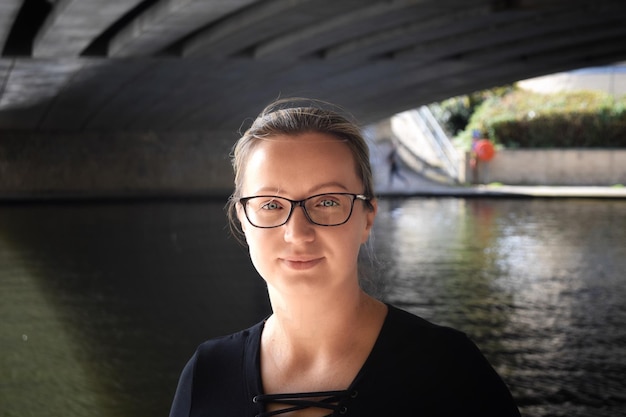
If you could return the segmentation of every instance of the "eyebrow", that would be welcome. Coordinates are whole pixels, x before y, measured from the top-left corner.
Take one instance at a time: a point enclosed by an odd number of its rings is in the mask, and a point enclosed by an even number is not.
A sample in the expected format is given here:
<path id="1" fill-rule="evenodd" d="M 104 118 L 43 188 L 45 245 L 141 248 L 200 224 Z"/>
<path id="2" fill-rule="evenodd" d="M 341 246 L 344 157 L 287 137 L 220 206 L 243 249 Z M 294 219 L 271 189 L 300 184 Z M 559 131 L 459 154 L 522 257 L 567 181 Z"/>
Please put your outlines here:
<path id="1" fill-rule="evenodd" d="M 346 186 L 339 182 L 332 182 L 323 183 L 315 186 L 308 190 L 308 195 L 314 195 L 314 193 L 319 192 L 323 189 L 327 188 L 331 188 L 335 187 L 340 188 L 345 191 L 350 191 Z M 264 187 L 257 189 L 255 194 L 262 192 L 276 193 L 272 195 L 278 195 L 282 192 L 280 187 Z"/>

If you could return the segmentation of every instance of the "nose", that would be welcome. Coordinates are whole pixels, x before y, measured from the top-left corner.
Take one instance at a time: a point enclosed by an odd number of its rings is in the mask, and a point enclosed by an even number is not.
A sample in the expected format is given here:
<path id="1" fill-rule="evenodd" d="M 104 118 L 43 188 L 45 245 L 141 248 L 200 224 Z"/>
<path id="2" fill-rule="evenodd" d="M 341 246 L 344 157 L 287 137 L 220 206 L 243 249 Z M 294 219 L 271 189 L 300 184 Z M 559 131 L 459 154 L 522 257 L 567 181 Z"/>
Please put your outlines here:
<path id="1" fill-rule="evenodd" d="M 286 242 L 293 243 L 302 243 L 314 240 L 315 231 L 314 226 L 307 218 L 305 214 L 303 206 L 296 206 L 290 218 L 284 226 L 284 238 Z"/>

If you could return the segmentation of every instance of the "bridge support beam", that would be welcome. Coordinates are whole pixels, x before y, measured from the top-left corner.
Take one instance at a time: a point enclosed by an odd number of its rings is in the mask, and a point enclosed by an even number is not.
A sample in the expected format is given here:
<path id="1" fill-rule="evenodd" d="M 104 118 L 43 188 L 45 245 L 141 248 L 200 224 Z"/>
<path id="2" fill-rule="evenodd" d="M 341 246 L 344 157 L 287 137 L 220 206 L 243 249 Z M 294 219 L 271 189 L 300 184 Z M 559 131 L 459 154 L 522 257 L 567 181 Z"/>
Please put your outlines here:
<path id="1" fill-rule="evenodd" d="M 43 133 L 1 132 L 0 137 L 0 199 L 83 198 L 201 196 L 225 196 L 231 194 L 233 181 L 229 158 L 230 149 L 236 138 L 236 132 L 120 133 L 69 133 L 49 132 Z"/>

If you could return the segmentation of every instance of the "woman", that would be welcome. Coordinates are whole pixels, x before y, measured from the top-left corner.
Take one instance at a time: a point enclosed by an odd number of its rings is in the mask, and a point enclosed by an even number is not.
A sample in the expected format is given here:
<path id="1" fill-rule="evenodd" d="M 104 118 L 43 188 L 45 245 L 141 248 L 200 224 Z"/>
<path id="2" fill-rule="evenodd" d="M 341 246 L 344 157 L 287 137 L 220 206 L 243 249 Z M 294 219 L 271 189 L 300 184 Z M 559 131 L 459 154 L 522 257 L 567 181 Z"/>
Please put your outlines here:
<path id="1" fill-rule="evenodd" d="M 519 416 L 518 411 L 507 388 L 473 343 L 460 332 L 436 325 L 370 297 L 359 286 L 357 259 L 360 247 L 368 240 L 377 209 L 368 149 L 357 127 L 339 114 L 316 103 L 300 107 L 292 101 L 279 101 L 267 107 L 235 145 L 233 156 L 235 187 L 229 206 L 230 221 L 240 226 L 256 270 L 266 282 L 273 313 L 266 320 L 242 332 L 205 342 L 198 349 L 182 372 L 170 416 L 270 416 L 274 415 L 307 416 Z"/>

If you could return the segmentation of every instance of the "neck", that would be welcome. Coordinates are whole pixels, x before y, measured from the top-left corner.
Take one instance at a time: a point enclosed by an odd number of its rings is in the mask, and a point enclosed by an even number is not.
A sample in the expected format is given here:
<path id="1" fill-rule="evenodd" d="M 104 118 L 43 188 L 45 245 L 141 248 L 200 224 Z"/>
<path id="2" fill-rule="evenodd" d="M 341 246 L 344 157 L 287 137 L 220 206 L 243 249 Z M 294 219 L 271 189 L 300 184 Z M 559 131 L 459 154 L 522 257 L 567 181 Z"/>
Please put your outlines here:
<path id="1" fill-rule="evenodd" d="M 269 288 L 270 300 L 272 305 L 273 313 L 266 325 L 267 333 L 273 337 L 302 352 L 317 350 L 332 349 L 337 346 L 346 346 L 346 341 L 377 317 L 386 309 L 384 305 L 363 292 L 357 285 L 355 288 L 332 291 L 327 291 L 321 295 L 309 295 L 301 297 L 285 297 Z"/>
<path id="2" fill-rule="evenodd" d="M 285 295 L 269 286 L 270 299 L 275 313 L 267 320 L 262 334 L 261 347 L 261 361 L 263 384 L 267 392 L 307 392 L 346 389 L 356 376 L 372 349 L 385 319 L 387 309 L 385 305 L 367 295 L 356 284 L 356 288 L 344 288 L 331 291 L 321 291 L 317 296 Z"/>

